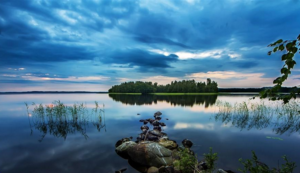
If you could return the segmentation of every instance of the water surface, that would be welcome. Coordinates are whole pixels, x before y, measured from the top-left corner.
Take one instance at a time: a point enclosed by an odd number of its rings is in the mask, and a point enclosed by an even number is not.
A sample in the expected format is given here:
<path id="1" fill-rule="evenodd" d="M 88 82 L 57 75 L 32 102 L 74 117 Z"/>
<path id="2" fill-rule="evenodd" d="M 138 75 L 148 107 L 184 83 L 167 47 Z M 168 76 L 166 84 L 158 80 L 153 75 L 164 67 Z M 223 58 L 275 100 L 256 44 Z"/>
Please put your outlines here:
<path id="1" fill-rule="evenodd" d="M 249 101 L 249 95 L 219 96 L 151 96 L 92 94 L 12 94 L 8 95 L 0 95 L 0 173 L 11 172 L 93 172 L 110 173 L 127 166 L 129 173 L 137 172 L 128 165 L 127 161 L 118 156 L 113 149 L 117 140 L 131 136 L 135 139 L 140 132 L 140 119 L 151 118 L 156 111 L 162 111 L 162 121 L 168 125 L 164 128 L 170 139 L 176 140 L 180 144 L 183 139 L 187 138 L 193 141 L 194 145 L 192 148 L 201 160 L 203 153 L 209 152 L 209 147 L 213 147 L 213 151 L 218 153 L 217 167 L 234 170 L 242 166 L 238 161 L 239 158 L 251 158 L 251 151 L 254 150 L 261 161 L 271 166 L 277 166 L 278 162 L 283 164 L 282 155 L 287 155 L 288 159 L 297 163 L 298 167 L 294 172 L 300 172 L 300 157 L 298 151 L 300 151 L 299 141 L 300 137 L 297 125 L 300 126 L 296 115 L 292 119 L 288 116 L 284 116 L 280 119 L 275 115 L 269 118 L 249 119 L 246 123 L 244 117 L 232 117 L 216 116 L 219 111 L 215 101 L 227 101 L 231 103 Z M 95 106 L 95 101 L 105 105 L 105 127 L 100 128 L 92 123 L 92 117 L 88 118 L 89 122 L 85 124 L 79 124 L 80 128 L 68 121 L 68 130 L 60 130 L 58 135 L 51 133 L 48 125 L 46 134 L 41 127 L 29 123 L 32 117 L 28 117 L 27 110 L 24 102 L 49 105 L 55 100 L 59 100 L 68 106 L 77 103 L 84 103 L 90 112 Z M 253 102 L 260 102 L 258 98 Z M 58 126 L 62 129 L 66 126 Z M 33 110 L 31 105 L 29 111 Z"/>

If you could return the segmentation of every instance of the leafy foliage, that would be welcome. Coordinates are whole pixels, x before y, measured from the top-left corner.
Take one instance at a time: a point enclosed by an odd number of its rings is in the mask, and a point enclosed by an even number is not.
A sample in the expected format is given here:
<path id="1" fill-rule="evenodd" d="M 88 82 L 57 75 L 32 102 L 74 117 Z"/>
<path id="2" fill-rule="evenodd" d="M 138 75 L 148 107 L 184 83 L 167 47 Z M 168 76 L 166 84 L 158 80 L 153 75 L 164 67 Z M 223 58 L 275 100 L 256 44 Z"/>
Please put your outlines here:
<path id="1" fill-rule="evenodd" d="M 208 170 L 206 171 L 213 172 L 211 171 L 215 170 L 215 163 L 218 159 L 217 153 L 213 153 L 212 151 L 212 147 L 210 147 L 210 152 L 208 154 L 204 154 L 205 161 L 207 162 Z"/>
<path id="2" fill-rule="evenodd" d="M 280 51 L 286 52 L 282 55 L 281 59 L 284 63 L 284 64 L 280 71 L 282 75 L 274 80 L 272 83 L 276 85 L 271 88 L 261 92 L 261 98 L 265 98 L 268 97 L 272 100 L 281 100 L 285 103 L 289 102 L 290 99 L 295 98 L 296 98 L 296 94 L 300 94 L 300 89 L 295 86 L 291 92 L 287 95 L 281 95 L 278 93 L 283 83 L 288 77 L 291 73 L 291 71 L 294 67 L 296 63 L 295 59 L 294 61 L 294 56 L 298 51 L 300 54 L 299 50 L 300 44 L 300 35 L 294 40 L 288 40 L 284 41 L 280 39 L 273 43 L 267 46 L 272 47 L 274 47 L 273 50 L 268 52 L 268 55 L 272 55 L 270 54 Z"/>
<path id="3" fill-rule="evenodd" d="M 197 160 L 196 156 L 195 156 L 190 153 L 188 148 L 184 148 L 186 149 L 181 149 L 179 150 L 179 154 L 180 160 L 178 160 L 174 162 L 174 166 L 176 167 L 184 173 L 189 173 L 194 172 L 197 166 Z"/>
<path id="4" fill-rule="evenodd" d="M 112 87 L 109 91 L 111 93 L 140 93 L 144 94 L 149 93 L 156 93 L 154 92 L 161 93 L 200 93 L 209 92 L 211 93 L 218 92 L 218 86 L 216 82 L 208 78 L 207 83 L 203 82 L 195 82 L 195 80 L 172 81 L 171 84 L 163 85 L 158 85 L 157 83 L 147 82 L 138 81 L 134 82 L 129 82 L 121 83 L 120 85 L 116 85 Z"/>
<path id="5" fill-rule="evenodd" d="M 295 162 L 289 162 L 286 156 L 283 156 L 285 163 L 281 165 L 281 168 L 278 167 L 276 170 L 276 168 L 270 169 L 269 168 L 267 165 L 259 161 L 254 151 L 252 151 L 252 159 L 248 159 L 245 161 L 244 161 L 241 159 L 238 160 L 243 164 L 244 168 L 238 170 L 242 172 L 243 173 L 249 173 L 247 172 L 254 173 L 292 173 L 295 168 L 296 167 Z"/>

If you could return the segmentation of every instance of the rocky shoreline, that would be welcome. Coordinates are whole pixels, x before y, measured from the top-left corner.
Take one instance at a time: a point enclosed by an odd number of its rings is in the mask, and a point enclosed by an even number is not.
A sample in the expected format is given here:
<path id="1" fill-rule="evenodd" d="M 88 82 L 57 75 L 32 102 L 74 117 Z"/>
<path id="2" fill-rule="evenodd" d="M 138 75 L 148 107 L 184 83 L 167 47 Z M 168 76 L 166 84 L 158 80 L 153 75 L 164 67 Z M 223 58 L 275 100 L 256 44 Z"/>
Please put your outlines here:
<path id="1" fill-rule="evenodd" d="M 115 146 L 115 150 L 118 155 L 123 158 L 128 160 L 129 165 L 137 170 L 142 173 L 198 173 L 203 172 L 210 171 L 214 168 L 210 168 L 206 160 L 198 161 L 195 155 L 194 151 L 190 150 L 194 143 L 188 139 L 184 139 L 182 142 L 182 146 L 179 146 L 176 141 L 169 139 L 166 133 L 162 132 L 162 128 L 167 125 L 160 121 L 162 113 L 158 111 L 159 112 L 154 113 L 154 118 L 144 119 L 146 120 L 139 120 L 144 124 L 140 127 L 142 132 L 137 137 L 136 141 L 132 141 L 132 137 L 130 138 L 124 138 L 116 142 Z M 219 168 L 218 172 L 223 173 L 233 173 L 230 170 L 226 171 Z M 115 172 L 120 173 L 126 171 L 126 168 Z M 151 130 L 148 124 L 149 124 L 152 128 Z"/>

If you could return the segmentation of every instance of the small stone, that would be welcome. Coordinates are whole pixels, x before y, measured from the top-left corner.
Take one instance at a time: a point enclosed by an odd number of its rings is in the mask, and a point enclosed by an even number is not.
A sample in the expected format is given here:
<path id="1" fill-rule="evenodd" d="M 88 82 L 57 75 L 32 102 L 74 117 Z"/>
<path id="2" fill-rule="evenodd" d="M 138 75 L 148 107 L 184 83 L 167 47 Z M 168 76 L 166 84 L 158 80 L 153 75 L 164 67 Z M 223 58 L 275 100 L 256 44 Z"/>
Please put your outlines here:
<path id="1" fill-rule="evenodd" d="M 127 169 L 128 168 L 124 168 L 122 169 L 121 169 L 117 171 L 114 172 L 116 173 L 122 173 L 126 171 Z"/>
<path id="2" fill-rule="evenodd" d="M 208 168 L 208 166 L 205 160 L 201 161 L 198 163 L 198 169 L 201 170 L 207 170 Z"/>
<path id="3" fill-rule="evenodd" d="M 159 173 L 159 169 L 157 167 L 151 166 L 147 171 L 147 173 Z"/>
<path id="4" fill-rule="evenodd" d="M 154 115 L 155 115 L 159 116 L 163 114 L 159 111 L 157 111 Z"/>
<path id="5" fill-rule="evenodd" d="M 116 148 L 122 144 L 123 143 L 128 141 L 132 141 L 131 140 L 130 138 L 122 138 L 122 139 L 117 141 L 115 145 Z"/>
<path id="6" fill-rule="evenodd" d="M 145 129 L 148 130 L 150 128 L 148 126 L 144 125 L 142 127 L 141 125 L 141 130 Z"/>
<path id="7" fill-rule="evenodd" d="M 189 139 L 184 139 L 182 142 L 183 146 L 186 148 L 190 148 L 194 145 L 193 144 Z"/>
<path id="8" fill-rule="evenodd" d="M 161 127 L 162 126 L 166 126 L 166 124 L 162 122 L 160 122 Z"/>
<path id="9" fill-rule="evenodd" d="M 159 116 L 155 117 L 156 120 L 161 120 L 161 117 L 157 117 Z"/>
<path id="10" fill-rule="evenodd" d="M 156 120 L 152 122 L 152 125 L 155 126 L 159 126 L 160 124 L 160 122 Z"/>
<path id="11" fill-rule="evenodd" d="M 166 138 L 161 138 L 158 143 L 166 148 L 167 148 L 171 150 L 178 148 L 178 144 L 175 142 L 177 141 L 169 140 Z"/>
<path id="12" fill-rule="evenodd" d="M 155 129 L 159 131 L 161 131 L 161 127 L 159 126 L 154 126 L 153 128 L 155 131 Z"/>
<path id="13" fill-rule="evenodd" d="M 175 173 L 174 167 L 172 166 L 163 166 L 159 168 L 159 173 Z"/>

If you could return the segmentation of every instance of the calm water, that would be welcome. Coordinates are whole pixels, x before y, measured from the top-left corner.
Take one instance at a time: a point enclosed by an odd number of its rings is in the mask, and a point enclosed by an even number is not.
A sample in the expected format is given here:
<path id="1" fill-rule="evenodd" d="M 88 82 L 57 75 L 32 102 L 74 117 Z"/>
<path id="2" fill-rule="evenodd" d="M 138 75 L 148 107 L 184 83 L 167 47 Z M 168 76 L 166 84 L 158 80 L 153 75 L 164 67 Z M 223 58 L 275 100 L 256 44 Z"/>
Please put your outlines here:
<path id="1" fill-rule="evenodd" d="M 300 135 L 297 128 L 289 121 L 288 117 L 278 122 L 274 116 L 273 119 L 252 121 L 257 124 L 245 124 L 242 119 L 226 119 L 226 117 L 215 117 L 218 110 L 215 104 L 216 100 L 227 101 L 232 103 L 246 101 L 250 96 L 235 95 L 231 96 L 139 96 L 96 94 L 15 94 L 11 95 L 0 95 L 0 173 L 49 172 L 70 172 L 111 173 L 127 166 L 127 172 L 132 173 L 137 172 L 128 165 L 127 161 L 118 156 L 113 149 L 116 141 L 124 137 L 132 137 L 136 138 L 141 126 L 140 119 L 151 118 L 156 110 L 163 113 L 161 122 L 165 122 L 168 126 L 164 128 L 170 139 L 176 140 L 179 145 L 184 138 L 192 140 L 194 144 L 192 148 L 201 160 L 202 154 L 209 151 L 209 147 L 213 147 L 213 151 L 218 153 L 219 159 L 216 166 L 225 169 L 237 170 L 242 165 L 238 162 L 239 158 L 251 158 L 251 150 L 254 150 L 261 161 L 271 166 L 277 166 L 278 162 L 282 163 L 281 155 L 287 155 L 289 160 L 294 161 L 299 165 L 295 172 L 300 172 L 300 147 L 299 143 Z M 28 117 L 24 102 L 33 103 L 51 104 L 54 100 L 59 100 L 65 104 L 70 105 L 77 103 L 85 103 L 89 109 L 95 108 L 94 101 L 105 105 L 105 127 L 99 128 L 92 124 L 81 124 L 79 128 L 73 128 L 63 135 L 61 131 L 54 135 L 48 133 L 44 134 L 42 129 L 29 123 L 32 117 Z M 231 126 L 232 120 L 236 124 Z M 279 137 L 281 140 L 272 137 Z M 286 131 L 286 127 L 291 127 Z M 225 125 L 222 121 L 227 122 Z M 294 129 L 291 133 L 290 129 Z"/>

